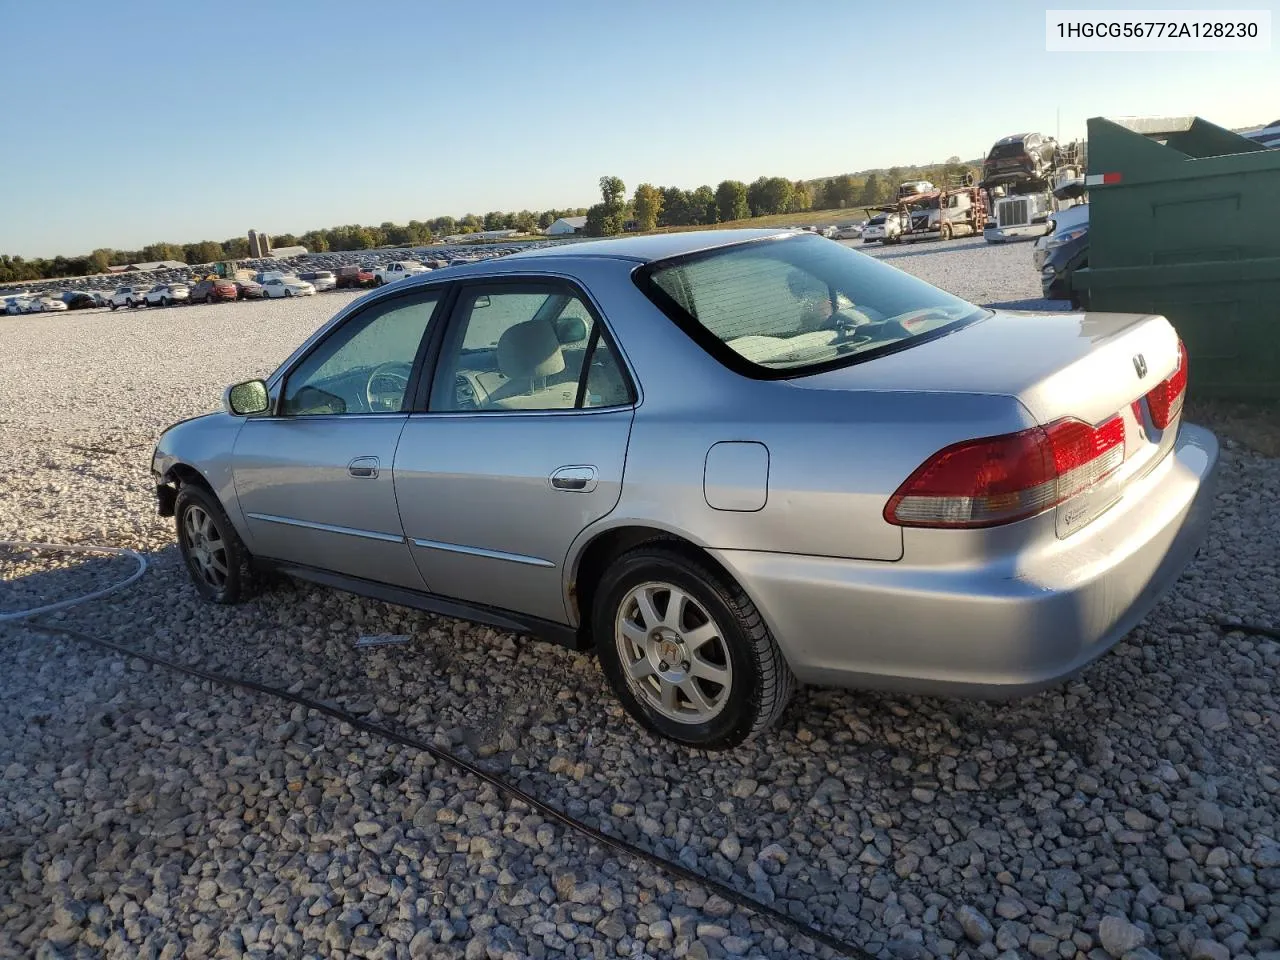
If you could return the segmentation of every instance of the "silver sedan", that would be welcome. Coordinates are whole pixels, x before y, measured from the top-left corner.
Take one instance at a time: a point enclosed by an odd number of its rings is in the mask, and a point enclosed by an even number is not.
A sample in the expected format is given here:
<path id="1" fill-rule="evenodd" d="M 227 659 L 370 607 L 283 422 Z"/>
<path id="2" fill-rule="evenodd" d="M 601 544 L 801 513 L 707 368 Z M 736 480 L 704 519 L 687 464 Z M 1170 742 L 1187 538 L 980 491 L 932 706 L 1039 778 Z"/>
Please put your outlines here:
<path id="1" fill-rule="evenodd" d="M 225 604 L 247 597 L 254 573 L 267 568 L 369 596 L 595 650 L 612 688 L 635 720 L 659 734 L 699 748 L 731 747 L 773 726 L 797 682 L 981 697 L 1029 694 L 1080 671 L 1132 629 L 1178 577 L 1205 537 L 1218 458 L 1215 436 L 1181 420 L 1189 360 L 1176 331 L 1162 316 L 998 313 L 976 307 L 836 242 L 797 232 L 716 231 L 562 245 L 436 272 L 374 292 L 343 309 L 268 377 L 227 388 L 224 411 L 174 425 L 160 438 L 152 463 L 161 515 L 174 516 L 181 551 L 200 595 Z"/>

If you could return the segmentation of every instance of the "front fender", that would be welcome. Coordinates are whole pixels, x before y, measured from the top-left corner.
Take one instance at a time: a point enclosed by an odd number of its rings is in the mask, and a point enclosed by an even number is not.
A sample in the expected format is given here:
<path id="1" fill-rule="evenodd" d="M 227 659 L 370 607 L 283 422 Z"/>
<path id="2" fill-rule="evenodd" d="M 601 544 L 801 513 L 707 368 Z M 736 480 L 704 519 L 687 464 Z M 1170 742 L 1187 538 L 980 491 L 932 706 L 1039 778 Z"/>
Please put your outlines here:
<path id="1" fill-rule="evenodd" d="M 224 413 L 212 413 L 176 423 L 163 432 L 157 443 L 152 458 L 151 470 L 156 484 L 175 487 L 179 484 L 184 470 L 193 470 L 201 477 L 219 500 L 240 537 L 247 545 L 250 541 L 247 527 L 235 493 L 233 469 L 233 453 L 237 435 L 244 422 L 243 418 Z"/>

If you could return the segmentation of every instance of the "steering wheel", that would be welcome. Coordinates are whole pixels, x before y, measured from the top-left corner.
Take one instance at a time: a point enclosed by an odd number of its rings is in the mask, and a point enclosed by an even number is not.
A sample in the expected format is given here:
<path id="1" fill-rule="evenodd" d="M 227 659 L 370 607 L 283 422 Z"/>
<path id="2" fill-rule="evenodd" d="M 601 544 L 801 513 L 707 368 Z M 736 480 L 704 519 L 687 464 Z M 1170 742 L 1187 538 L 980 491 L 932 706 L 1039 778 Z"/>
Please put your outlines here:
<path id="1" fill-rule="evenodd" d="M 389 361 L 378 365 L 370 372 L 365 389 L 366 398 L 370 412 L 396 412 L 401 409 L 412 369 L 412 364 L 399 361 Z M 381 380 L 383 389 L 377 387 Z"/>

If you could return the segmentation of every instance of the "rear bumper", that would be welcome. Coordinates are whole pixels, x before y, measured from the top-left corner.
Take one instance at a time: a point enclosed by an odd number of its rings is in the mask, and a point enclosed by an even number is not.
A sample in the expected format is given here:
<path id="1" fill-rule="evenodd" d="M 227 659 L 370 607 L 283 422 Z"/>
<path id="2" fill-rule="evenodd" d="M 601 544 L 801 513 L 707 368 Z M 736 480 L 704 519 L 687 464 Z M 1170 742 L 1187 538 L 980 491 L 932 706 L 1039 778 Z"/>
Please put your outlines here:
<path id="1" fill-rule="evenodd" d="M 1182 573 L 1204 541 L 1213 504 L 1218 463 L 1218 442 L 1210 431 L 1184 423 L 1173 451 L 1146 477 L 1129 487 L 1120 501 L 1080 533 L 1026 556 L 942 567 L 727 550 L 712 551 L 755 601 L 799 679 L 812 684 L 988 698 L 1029 695 L 1074 675 L 1110 649 L 1144 618 Z"/>

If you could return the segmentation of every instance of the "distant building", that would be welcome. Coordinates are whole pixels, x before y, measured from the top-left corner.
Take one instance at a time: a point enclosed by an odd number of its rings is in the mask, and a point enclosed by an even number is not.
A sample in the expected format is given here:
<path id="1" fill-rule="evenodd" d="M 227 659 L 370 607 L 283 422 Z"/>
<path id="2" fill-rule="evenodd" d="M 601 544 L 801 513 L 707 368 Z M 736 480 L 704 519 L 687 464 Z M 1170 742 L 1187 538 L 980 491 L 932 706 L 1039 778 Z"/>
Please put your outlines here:
<path id="1" fill-rule="evenodd" d="M 309 250 L 304 246 L 299 245 L 285 247 L 273 248 L 268 255 L 273 258 L 287 258 L 299 256 L 307 254 Z"/>
<path id="2" fill-rule="evenodd" d="M 569 235 L 580 233 L 585 229 L 587 218 L 586 216 L 559 218 L 546 228 L 545 234 L 550 236 Z"/>

